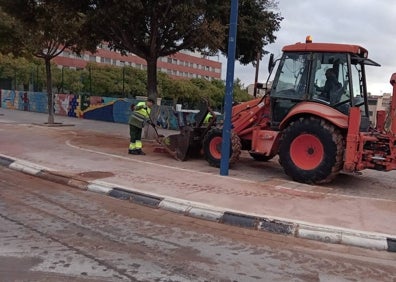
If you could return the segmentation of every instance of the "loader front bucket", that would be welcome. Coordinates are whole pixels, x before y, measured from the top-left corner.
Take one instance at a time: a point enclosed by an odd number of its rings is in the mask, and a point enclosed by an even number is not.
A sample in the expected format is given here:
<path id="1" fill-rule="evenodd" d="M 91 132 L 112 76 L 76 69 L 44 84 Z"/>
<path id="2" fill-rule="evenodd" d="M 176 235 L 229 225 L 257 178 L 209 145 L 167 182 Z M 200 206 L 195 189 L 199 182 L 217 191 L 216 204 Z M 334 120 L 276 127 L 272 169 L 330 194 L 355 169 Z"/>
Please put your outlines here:
<path id="1" fill-rule="evenodd" d="M 165 137 L 160 140 L 161 143 L 170 154 L 175 158 L 180 161 L 185 161 L 187 158 L 188 151 L 190 142 L 190 135 L 188 130 L 181 130 L 180 134 L 176 134 Z"/>
<path id="2" fill-rule="evenodd" d="M 176 159 L 180 161 L 184 161 L 188 159 L 189 156 L 196 156 L 200 154 L 201 149 L 202 145 L 201 134 L 201 130 L 198 128 L 193 128 L 189 126 L 186 126 L 181 129 L 180 134 L 176 134 L 165 137 L 159 140 L 166 150 L 169 153 Z"/>

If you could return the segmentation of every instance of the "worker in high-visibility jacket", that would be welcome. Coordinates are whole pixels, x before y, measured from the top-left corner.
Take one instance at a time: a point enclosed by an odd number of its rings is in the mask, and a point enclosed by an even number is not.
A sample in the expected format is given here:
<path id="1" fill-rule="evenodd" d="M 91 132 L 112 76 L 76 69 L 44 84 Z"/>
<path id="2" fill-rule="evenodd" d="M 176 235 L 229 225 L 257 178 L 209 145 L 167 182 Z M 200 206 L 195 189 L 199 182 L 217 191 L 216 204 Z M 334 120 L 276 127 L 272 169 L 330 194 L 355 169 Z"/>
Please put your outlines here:
<path id="1" fill-rule="evenodd" d="M 146 123 L 152 124 L 150 117 L 151 109 L 154 103 L 154 99 L 148 97 L 147 101 L 140 102 L 135 105 L 129 119 L 130 137 L 130 141 L 128 153 L 135 155 L 146 155 L 142 150 L 142 140 L 141 142 L 142 129 Z"/>
<path id="2" fill-rule="evenodd" d="M 203 123 L 204 125 L 208 125 L 213 119 L 213 115 L 209 112 L 208 112 L 204 119 Z"/>

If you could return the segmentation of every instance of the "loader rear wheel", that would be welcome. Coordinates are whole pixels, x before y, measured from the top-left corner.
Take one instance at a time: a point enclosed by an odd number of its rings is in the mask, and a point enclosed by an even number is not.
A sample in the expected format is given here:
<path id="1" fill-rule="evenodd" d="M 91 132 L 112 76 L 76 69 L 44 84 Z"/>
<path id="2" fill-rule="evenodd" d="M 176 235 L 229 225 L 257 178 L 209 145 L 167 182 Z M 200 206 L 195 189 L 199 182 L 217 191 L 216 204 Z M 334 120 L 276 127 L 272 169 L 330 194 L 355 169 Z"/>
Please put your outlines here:
<path id="1" fill-rule="evenodd" d="M 218 128 L 212 128 L 205 136 L 203 142 L 203 149 L 205 158 L 211 166 L 220 167 L 221 157 L 222 134 L 222 130 Z M 232 132 L 231 135 L 230 153 L 229 164 L 233 164 L 238 161 L 241 153 L 241 147 L 242 147 L 240 138 L 236 134 Z"/>
<path id="2" fill-rule="evenodd" d="M 283 168 L 286 174 L 290 176 L 293 180 L 304 183 L 313 184 L 327 183 L 334 179 L 341 169 L 343 164 L 343 157 L 344 139 L 340 131 L 331 124 L 326 121 L 313 117 L 308 118 L 301 118 L 291 123 L 283 132 L 279 149 L 279 161 Z"/>

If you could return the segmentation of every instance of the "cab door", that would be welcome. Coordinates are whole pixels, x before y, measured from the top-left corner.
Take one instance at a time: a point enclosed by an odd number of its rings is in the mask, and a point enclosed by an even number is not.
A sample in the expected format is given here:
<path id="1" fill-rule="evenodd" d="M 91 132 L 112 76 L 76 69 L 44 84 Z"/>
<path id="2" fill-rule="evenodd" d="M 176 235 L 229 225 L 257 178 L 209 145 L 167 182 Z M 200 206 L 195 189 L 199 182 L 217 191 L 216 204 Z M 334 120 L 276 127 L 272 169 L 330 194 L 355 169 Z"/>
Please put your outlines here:
<path id="1" fill-rule="evenodd" d="M 310 87 L 309 83 L 310 79 L 310 72 L 312 64 L 310 53 L 302 52 L 295 53 L 294 51 L 289 53 L 284 53 L 278 68 L 271 91 L 271 127 L 275 130 L 279 128 L 279 124 L 287 114 L 295 105 L 308 98 L 308 92 Z"/>

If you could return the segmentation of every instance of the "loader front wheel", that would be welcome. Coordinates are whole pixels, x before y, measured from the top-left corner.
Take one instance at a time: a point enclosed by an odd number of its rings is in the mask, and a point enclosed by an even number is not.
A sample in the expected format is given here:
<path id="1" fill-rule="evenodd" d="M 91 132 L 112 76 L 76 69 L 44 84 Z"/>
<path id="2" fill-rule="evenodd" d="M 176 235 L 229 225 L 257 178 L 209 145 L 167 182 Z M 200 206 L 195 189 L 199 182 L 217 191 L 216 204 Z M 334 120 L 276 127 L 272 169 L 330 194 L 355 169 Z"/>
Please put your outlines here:
<path id="1" fill-rule="evenodd" d="M 203 149 L 205 158 L 211 166 L 220 167 L 221 157 L 222 135 L 222 130 L 218 128 L 212 128 L 205 136 L 203 142 Z M 233 164 L 238 161 L 241 153 L 241 147 L 242 147 L 240 139 L 236 134 L 232 132 L 231 135 L 230 152 L 229 165 Z"/>
<path id="2" fill-rule="evenodd" d="M 283 168 L 286 174 L 290 176 L 293 180 L 304 183 L 313 184 L 328 183 L 337 175 L 342 168 L 343 162 L 343 155 L 344 139 L 340 131 L 331 124 L 324 120 L 313 117 L 308 118 L 302 118 L 291 123 L 283 132 L 279 149 L 279 161 Z"/>

